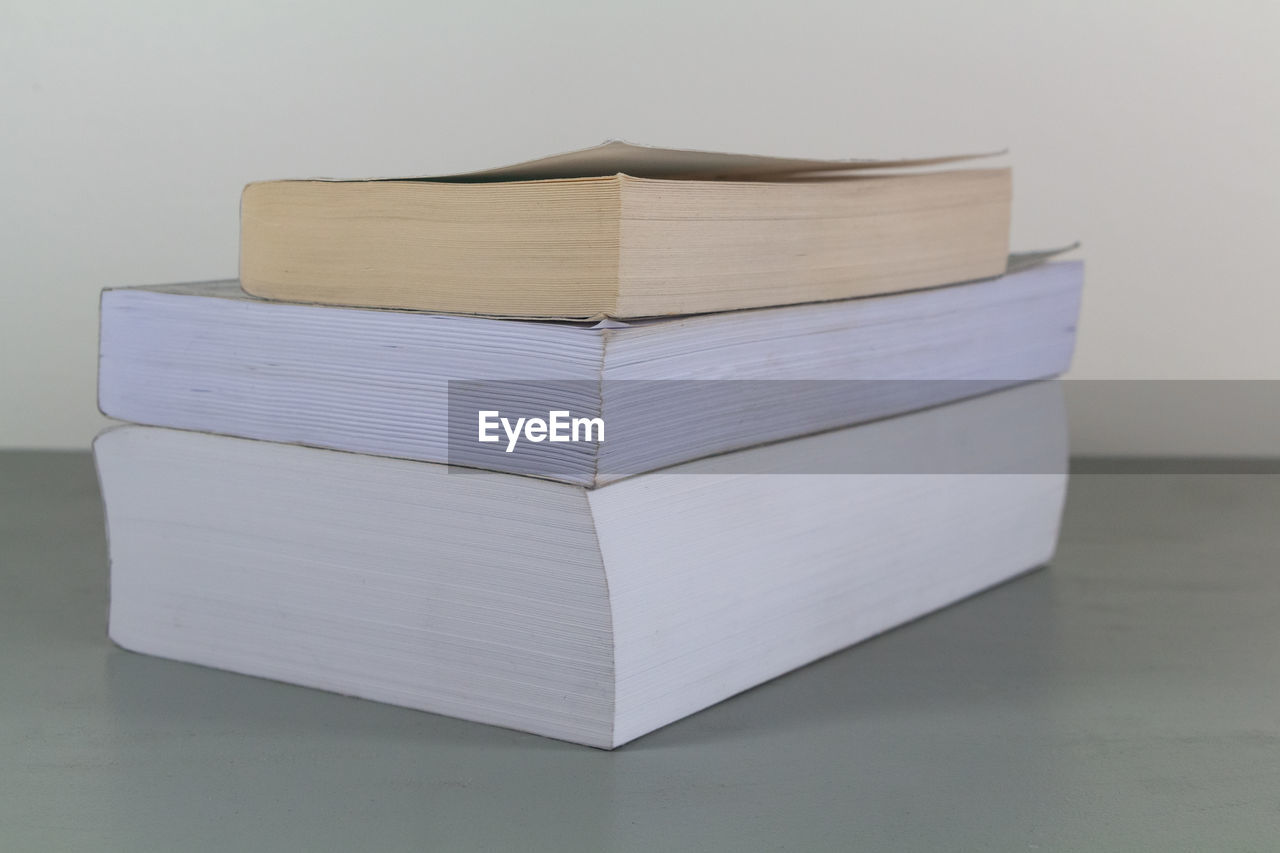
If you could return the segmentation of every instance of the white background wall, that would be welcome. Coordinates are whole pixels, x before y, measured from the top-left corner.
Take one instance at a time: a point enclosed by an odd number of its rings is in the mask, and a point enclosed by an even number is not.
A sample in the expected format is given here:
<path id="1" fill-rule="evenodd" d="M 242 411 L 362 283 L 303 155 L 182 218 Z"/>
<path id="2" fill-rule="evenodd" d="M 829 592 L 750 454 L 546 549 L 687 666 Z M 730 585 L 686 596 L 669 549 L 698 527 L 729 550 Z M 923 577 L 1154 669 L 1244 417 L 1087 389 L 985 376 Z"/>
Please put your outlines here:
<path id="1" fill-rule="evenodd" d="M 1031 249 L 1082 239 L 1089 269 L 1075 376 L 1095 378 L 1280 378 L 1280 283 L 1273 249 L 1280 231 L 1280 5 L 1269 0 L 1025 2 L 662 2 L 394 3 L 170 2 L 90 3 L 8 0 L 0 8 L 0 201 L 0 446 L 83 447 L 103 424 L 94 404 L 97 293 L 102 286 L 233 277 L 237 267 L 237 195 L 247 181 L 280 177 L 390 175 L 457 171 L 505 163 L 618 137 L 651 144 L 802 156 L 885 156 L 1010 147 L 1015 170 L 1014 247 Z M 1091 451 L 1280 452 L 1280 431 L 1215 421 L 1213 428 L 1140 413 L 1123 419 L 1087 416 L 1077 427 L 1077 445 Z"/>

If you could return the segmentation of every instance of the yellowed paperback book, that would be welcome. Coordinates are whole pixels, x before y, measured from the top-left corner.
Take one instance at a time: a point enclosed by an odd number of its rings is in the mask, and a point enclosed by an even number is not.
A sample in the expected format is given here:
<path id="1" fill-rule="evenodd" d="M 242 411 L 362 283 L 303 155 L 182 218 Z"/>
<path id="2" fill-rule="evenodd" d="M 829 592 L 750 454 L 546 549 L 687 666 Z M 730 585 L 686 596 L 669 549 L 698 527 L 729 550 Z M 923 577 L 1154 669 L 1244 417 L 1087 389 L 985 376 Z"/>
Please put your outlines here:
<path id="1" fill-rule="evenodd" d="M 665 149 L 610 141 L 600 146 L 494 169 L 451 175 L 394 179 L 269 181 L 248 185 L 241 200 L 241 282 L 246 293 L 275 300 L 509 317 L 560 319 L 628 319 L 725 311 L 885 294 L 996 276 L 1004 272 L 1009 246 L 1011 175 L 1009 168 L 953 168 L 980 155 L 901 160 L 812 160 Z"/>

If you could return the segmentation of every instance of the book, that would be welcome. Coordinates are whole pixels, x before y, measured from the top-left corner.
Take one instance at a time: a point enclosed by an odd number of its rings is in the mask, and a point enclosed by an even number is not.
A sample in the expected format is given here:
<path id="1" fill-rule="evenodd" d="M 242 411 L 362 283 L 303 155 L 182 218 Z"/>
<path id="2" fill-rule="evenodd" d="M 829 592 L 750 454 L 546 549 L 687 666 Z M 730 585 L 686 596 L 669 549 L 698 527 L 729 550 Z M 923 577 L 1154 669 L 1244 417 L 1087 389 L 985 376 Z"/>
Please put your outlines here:
<path id="1" fill-rule="evenodd" d="M 781 674 L 1039 566 L 1053 554 L 1065 491 L 1066 435 L 1060 390 L 1053 382 L 1029 384 L 900 417 L 710 458 L 593 489 L 513 474 L 478 472 L 460 475 L 448 466 L 152 427 L 120 426 L 99 435 L 94 448 L 106 509 L 111 567 L 110 636 L 126 649 L 487 723 L 610 749 Z"/>
<path id="2" fill-rule="evenodd" d="M 701 457 L 897 414 L 1065 372 L 1073 350 L 1083 275 L 1080 262 L 1028 263 L 1017 256 L 1007 276 L 970 284 L 854 300 L 625 323 L 539 322 L 270 302 L 246 296 L 231 282 L 106 290 L 102 297 L 98 406 L 109 417 L 144 424 L 519 473 L 593 486 Z M 580 442 L 479 443 L 479 416 L 484 410 L 530 417 L 561 411 L 605 424 L 601 434 Z"/>
<path id="3" fill-rule="evenodd" d="M 1003 272 L 1009 237 L 1011 178 L 1008 168 L 938 168 L 968 157 L 886 161 L 803 160 L 649 148 L 614 141 L 595 148 L 486 171 L 458 175 L 374 180 L 289 180 L 252 183 L 242 195 L 240 280 L 247 293 L 276 300 L 527 318 L 622 319 L 703 313 L 882 294 L 996 276 Z"/>

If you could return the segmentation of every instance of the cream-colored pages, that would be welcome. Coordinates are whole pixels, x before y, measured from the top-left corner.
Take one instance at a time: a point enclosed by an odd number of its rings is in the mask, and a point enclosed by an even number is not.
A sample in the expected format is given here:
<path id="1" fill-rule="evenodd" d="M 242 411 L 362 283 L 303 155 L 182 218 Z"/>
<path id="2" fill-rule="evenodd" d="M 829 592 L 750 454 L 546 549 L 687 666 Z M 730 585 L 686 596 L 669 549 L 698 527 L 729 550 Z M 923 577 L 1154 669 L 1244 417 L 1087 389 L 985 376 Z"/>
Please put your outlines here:
<path id="1" fill-rule="evenodd" d="M 568 319 L 632 318 L 702 313 L 875 295 L 989 277 L 1003 273 L 1008 244 L 1011 178 L 1008 168 L 936 169 L 974 155 L 906 160 L 809 160 L 662 149 L 613 143 L 497 169 L 428 178 L 276 181 L 250 184 L 242 199 L 241 284 L 252 295 L 279 300 L 513 317 Z"/>

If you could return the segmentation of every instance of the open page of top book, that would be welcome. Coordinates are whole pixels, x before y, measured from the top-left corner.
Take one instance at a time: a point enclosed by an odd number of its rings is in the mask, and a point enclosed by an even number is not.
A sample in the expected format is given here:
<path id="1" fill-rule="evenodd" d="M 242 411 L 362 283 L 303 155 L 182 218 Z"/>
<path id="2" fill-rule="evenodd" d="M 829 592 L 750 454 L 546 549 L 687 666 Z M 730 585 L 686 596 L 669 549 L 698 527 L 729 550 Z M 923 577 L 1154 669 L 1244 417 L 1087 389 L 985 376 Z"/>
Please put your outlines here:
<path id="1" fill-rule="evenodd" d="M 904 291 L 1002 275 L 1009 247 L 1011 176 L 1009 168 L 939 168 L 988 155 L 892 160 L 812 160 L 665 149 L 610 142 L 599 146 L 490 170 L 450 175 L 393 179 L 267 181 L 246 186 L 241 205 L 241 284 L 252 295 L 275 300 L 509 317 L 580 320 L 658 317 L 832 300 Z"/>

